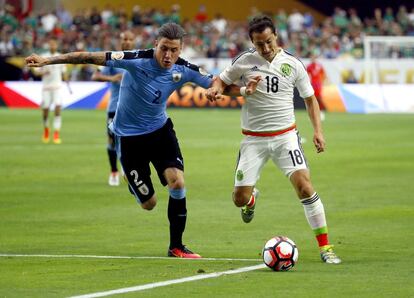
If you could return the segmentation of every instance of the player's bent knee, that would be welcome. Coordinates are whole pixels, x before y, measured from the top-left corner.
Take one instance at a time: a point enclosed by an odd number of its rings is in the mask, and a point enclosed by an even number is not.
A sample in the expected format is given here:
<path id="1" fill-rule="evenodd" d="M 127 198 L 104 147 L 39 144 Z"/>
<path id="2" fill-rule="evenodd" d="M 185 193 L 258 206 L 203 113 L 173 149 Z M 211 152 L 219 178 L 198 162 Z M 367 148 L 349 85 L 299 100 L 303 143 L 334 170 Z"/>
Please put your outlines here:
<path id="1" fill-rule="evenodd" d="M 176 175 L 172 177 L 171 176 L 168 182 L 168 185 L 169 189 L 184 189 L 185 187 L 184 182 L 184 178 L 179 176 L 180 175 Z"/>
<path id="2" fill-rule="evenodd" d="M 156 197 L 154 196 L 152 197 L 148 200 L 141 204 L 141 207 L 146 210 L 150 211 L 150 210 L 154 209 L 155 205 L 156 207 L 157 200 L 156 202 Z"/>
<path id="3" fill-rule="evenodd" d="M 241 191 L 239 191 L 235 190 L 233 193 L 233 200 L 234 204 L 238 207 L 242 207 L 245 205 L 246 205 L 250 198 L 250 195 L 245 192 Z"/>

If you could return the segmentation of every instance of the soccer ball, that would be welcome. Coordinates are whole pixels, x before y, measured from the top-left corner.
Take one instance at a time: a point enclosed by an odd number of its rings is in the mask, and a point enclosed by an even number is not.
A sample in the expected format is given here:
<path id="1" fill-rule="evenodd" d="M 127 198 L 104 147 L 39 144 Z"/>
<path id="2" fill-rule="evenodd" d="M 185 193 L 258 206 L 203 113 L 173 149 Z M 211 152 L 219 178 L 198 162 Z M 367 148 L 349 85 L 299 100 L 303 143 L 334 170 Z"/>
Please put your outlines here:
<path id="1" fill-rule="evenodd" d="M 298 259 L 298 250 L 295 244 L 292 240 L 287 237 L 283 236 L 275 236 L 266 242 L 262 252 L 263 260 L 266 265 L 273 270 L 278 271 L 287 271 L 291 269 L 296 263 Z"/>

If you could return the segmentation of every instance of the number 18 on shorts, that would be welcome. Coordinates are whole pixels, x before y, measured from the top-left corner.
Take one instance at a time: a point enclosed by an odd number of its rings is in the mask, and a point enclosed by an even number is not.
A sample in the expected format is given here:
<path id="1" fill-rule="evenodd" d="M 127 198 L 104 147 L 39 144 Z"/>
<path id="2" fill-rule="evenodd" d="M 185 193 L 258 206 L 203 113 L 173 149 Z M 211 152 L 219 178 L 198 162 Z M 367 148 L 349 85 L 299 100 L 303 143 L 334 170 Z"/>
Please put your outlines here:
<path id="1" fill-rule="evenodd" d="M 241 144 L 235 177 L 235 186 L 251 186 L 255 185 L 259 178 L 263 167 L 269 159 L 288 177 L 297 170 L 308 169 L 308 167 L 304 153 L 301 144 L 299 134 L 294 130 L 283 134 L 271 137 L 251 136 L 246 136 L 241 143 Z"/>

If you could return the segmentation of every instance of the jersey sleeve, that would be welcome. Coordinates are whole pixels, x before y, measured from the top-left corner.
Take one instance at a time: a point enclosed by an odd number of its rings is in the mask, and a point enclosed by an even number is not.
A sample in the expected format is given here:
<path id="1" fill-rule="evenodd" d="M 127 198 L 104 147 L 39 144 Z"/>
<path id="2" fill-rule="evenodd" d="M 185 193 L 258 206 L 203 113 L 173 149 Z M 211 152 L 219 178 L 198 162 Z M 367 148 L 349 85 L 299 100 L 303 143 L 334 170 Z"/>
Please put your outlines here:
<path id="1" fill-rule="evenodd" d="M 300 62 L 298 63 L 297 64 L 297 77 L 295 82 L 295 86 L 298 90 L 300 95 L 302 98 L 306 98 L 312 96 L 314 93 L 307 71 L 301 62 Z"/>
<path id="2" fill-rule="evenodd" d="M 176 63 L 176 64 L 181 65 L 183 65 L 186 70 L 186 81 L 194 83 L 206 89 L 210 87 L 212 82 L 213 76 L 205 71 L 204 69 L 194 64 L 192 64 L 181 58 L 179 58 Z"/>
<path id="3" fill-rule="evenodd" d="M 226 84 L 229 85 L 239 80 L 243 73 L 240 60 L 237 60 L 231 65 L 226 68 L 219 76 L 222 81 Z"/>
<path id="4" fill-rule="evenodd" d="M 112 67 L 120 68 L 127 69 L 125 70 L 131 69 L 136 65 L 137 61 L 138 60 L 135 60 L 140 58 L 140 51 L 120 51 L 116 52 L 106 52 L 106 59 L 105 66 Z"/>
<path id="5" fill-rule="evenodd" d="M 200 71 L 189 70 L 190 80 L 188 80 L 206 89 L 210 87 L 211 85 L 213 76 L 207 73 L 203 73 L 202 70 Z"/>

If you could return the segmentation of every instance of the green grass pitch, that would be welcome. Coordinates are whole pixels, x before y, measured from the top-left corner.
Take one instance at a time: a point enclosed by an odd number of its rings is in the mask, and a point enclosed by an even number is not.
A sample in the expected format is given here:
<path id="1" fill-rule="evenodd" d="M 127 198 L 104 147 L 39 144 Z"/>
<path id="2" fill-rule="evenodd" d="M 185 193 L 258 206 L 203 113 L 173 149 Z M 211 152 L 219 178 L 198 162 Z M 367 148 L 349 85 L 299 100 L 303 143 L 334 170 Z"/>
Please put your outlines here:
<path id="1" fill-rule="evenodd" d="M 312 129 L 305 113 L 297 112 L 298 125 L 302 136 L 308 140 L 304 145 L 314 185 L 325 205 L 331 240 L 344 263 L 338 266 L 325 265 L 320 261 L 316 243 L 290 183 L 270 161 L 265 167 L 258 184 L 261 194 L 254 221 L 248 225 L 242 223 L 238 209 L 233 206 L 231 199 L 234 169 L 241 136 L 239 126 L 239 110 L 182 110 L 170 109 L 169 113 L 173 120 L 184 156 L 188 206 L 188 219 L 184 242 L 203 257 L 257 259 L 266 240 L 275 235 L 286 235 L 295 241 L 299 250 L 299 262 L 291 272 L 277 273 L 265 268 L 249 272 L 178 284 L 121 295 L 125 297 L 353 297 L 414 297 L 414 261 L 414 115 L 366 115 L 328 114 L 324 126 L 328 150 L 322 154 L 316 154 L 312 144 Z M 62 145 L 41 144 L 40 110 L 0 110 L 0 254 L 24 254 L 128 256 L 165 256 L 168 244 L 167 193 L 153 172 L 153 178 L 158 196 L 158 206 L 151 212 L 142 210 L 129 193 L 124 182 L 120 187 L 107 187 L 109 168 L 106 153 L 105 111 L 65 110 L 63 116 Z M 198 275 L 200 271 L 211 273 L 260 264 L 260 261 L 220 261 L 164 259 L 106 259 L 72 258 L 4 257 L 0 258 L 0 297 L 65 297 L 128 287 Z"/>

